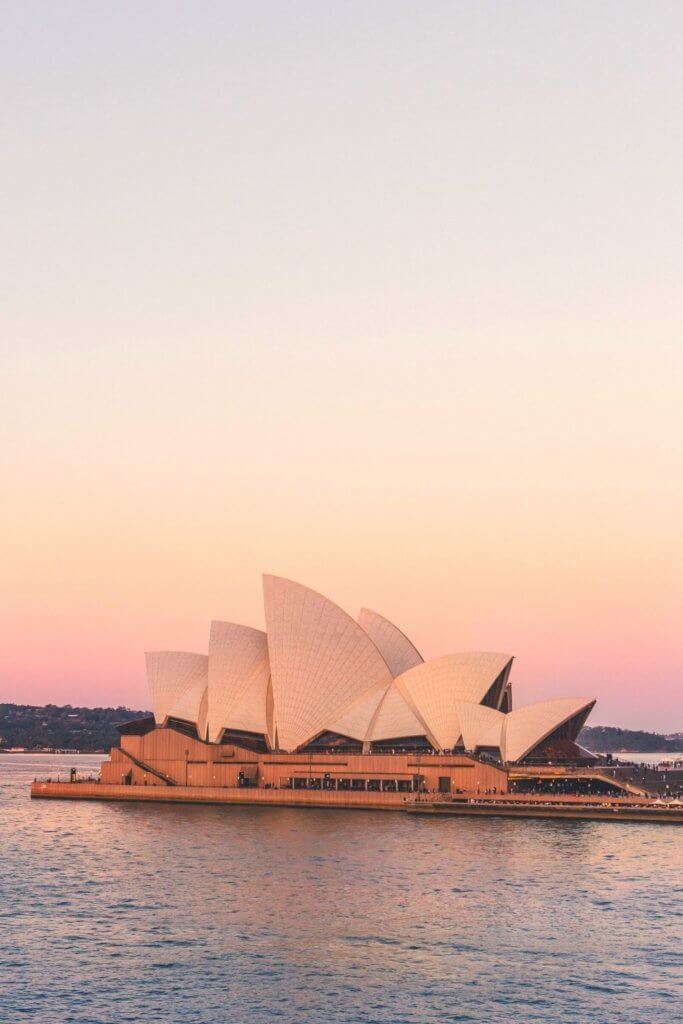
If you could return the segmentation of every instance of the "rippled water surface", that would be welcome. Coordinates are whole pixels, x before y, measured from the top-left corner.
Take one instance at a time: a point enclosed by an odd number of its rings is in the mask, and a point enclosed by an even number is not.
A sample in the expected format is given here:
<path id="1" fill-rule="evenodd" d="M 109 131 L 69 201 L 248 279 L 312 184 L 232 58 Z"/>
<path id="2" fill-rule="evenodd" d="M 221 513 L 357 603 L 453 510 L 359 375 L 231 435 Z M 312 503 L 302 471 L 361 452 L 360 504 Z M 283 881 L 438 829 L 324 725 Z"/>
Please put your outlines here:
<path id="1" fill-rule="evenodd" d="M 426 1024 L 475 1020 L 484 1024 L 573 1024 L 668 1024 L 680 1018 L 683 999 L 680 952 L 683 935 L 683 827 L 589 822 L 430 819 L 393 813 L 28 801 L 28 784 L 33 775 L 97 766 L 98 757 L 0 756 L 0 1022 L 212 1024 L 251 1024 L 280 1021 L 308 1024 Z"/>

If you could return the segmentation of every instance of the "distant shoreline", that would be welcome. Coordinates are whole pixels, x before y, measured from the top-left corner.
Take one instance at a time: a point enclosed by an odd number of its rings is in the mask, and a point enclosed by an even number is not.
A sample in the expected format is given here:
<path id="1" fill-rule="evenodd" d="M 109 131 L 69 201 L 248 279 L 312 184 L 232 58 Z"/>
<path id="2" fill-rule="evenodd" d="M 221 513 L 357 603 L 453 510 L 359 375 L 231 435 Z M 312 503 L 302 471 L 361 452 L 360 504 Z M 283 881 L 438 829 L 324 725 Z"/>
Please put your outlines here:
<path id="1" fill-rule="evenodd" d="M 65 750 L 26 749 L 22 750 L 16 750 L 0 748 L 0 755 L 55 755 L 92 756 L 101 754 L 106 756 L 109 752 L 106 750 L 77 750 L 73 749 Z"/>
<path id="2" fill-rule="evenodd" d="M 0 752 L 74 751 L 80 753 L 104 754 L 119 742 L 118 726 L 136 720 L 153 717 L 149 711 L 129 708 L 124 706 L 91 708 L 68 705 L 24 705 L 0 702 Z M 626 757 L 639 757 L 647 754 L 683 756 L 683 732 L 671 731 L 666 734 L 611 726 L 585 726 L 578 738 L 578 744 L 589 751 Z"/>
<path id="3" fill-rule="evenodd" d="M 104 749 L 92 750 L 61 749 L 57 750 L 33 749 L 14 750 L 0 747 L 0 755 L 53 755 L 57 754 L 61 756 L 67 755 L 80 756 L 108 755 L 109 751 Z M 595 751 L 596 756 L 603 757 L 609 756 L 616 757 L 627 757 L 631 755 L 658 757 L 664 760 L 683 758 L 683 749 L 679 751 L 663 751 L 631 750 L 609 751 L 605 752 Z"/>

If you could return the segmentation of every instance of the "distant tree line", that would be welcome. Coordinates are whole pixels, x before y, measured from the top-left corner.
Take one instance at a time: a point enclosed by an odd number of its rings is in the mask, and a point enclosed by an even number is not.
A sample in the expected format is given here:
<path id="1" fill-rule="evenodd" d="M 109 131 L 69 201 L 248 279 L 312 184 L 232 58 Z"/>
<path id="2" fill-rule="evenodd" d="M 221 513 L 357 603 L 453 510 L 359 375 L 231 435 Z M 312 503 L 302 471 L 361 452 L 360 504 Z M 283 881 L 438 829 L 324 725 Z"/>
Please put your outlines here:
<path id="1" fill-rule="evenodd" d="M 583 746 L 595 752 L 615 753 L 620 751 L 637 752 L 668 752 L 673 753 L 680 752 L 683 746 L 683 734 L 679 733 L 666 735 L 638 730 L 630 730 L 606 726 L 587 727 L 581 731 L 578 742 Z"/>
<path id="2" fill-rule="evenodd" d="M 149 715 L 147 711 L 134 710 L 123 707 L 111 708 L 91 708 L 53 705 L 39 706 L 0 703 L 0 748 L 23 747 L 30 749 L 44 748 L 72 748 L 84 752 L 106 751 L 120 741 L 116 725 Z"/>

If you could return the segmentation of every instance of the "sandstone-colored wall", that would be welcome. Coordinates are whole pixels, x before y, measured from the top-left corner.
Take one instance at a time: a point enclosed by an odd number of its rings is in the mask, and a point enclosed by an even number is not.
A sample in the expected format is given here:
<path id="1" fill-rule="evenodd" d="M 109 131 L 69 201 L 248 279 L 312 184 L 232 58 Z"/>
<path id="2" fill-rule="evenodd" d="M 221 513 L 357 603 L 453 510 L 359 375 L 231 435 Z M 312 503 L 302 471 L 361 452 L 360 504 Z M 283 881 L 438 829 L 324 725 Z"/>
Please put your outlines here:
<path id="1" fill-rule="evenodd" d="M 284 787 L 291 778 L 320 777 L 329 772 L 331 779 L 368 778 L 411 781 L 415 775 L 423 776 L 426 789 L 436 791 L 441 777 L 450 777 L 452 790 L 475 793 L 495 788 L 498 792 L 507 792 L 507 773 L 497 767 L 457 755 L 376 754 L 360 755 L 338 754 L 261 754 L 231 745 L 205 743 L 168 728 L 157 728 L 143 736 L 122 736 L 122 750 L 112 749 L 111 763 L 105 762 L 102 767 L 101 782 L 121 784 L 126 773 L 131 772 L 133 784 L 164 785 L 162 781 L 136 766 L 122 751 L 127 751 L 134 757 L 159 771 L 179 785 L 210 787 L 237 787 L 240 771 L 263 787 Z"/>

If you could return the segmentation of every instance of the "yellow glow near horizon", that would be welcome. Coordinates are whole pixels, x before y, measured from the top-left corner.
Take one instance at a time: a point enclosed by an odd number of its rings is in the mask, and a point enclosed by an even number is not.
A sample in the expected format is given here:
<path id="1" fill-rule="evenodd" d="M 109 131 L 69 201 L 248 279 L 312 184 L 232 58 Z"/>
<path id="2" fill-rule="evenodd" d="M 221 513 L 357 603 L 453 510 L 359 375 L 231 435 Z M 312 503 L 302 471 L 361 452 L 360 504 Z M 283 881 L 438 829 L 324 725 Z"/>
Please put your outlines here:
<path id="1" fill-rule="evenodd" d="M 321 591 L 354 614 L 365 604 L 396 622 L 426 656 L 477 648 L 510 651 L 517 704 L 561 694 L 598 697 L 592 721 L 669 730 L 683 729 L 681 615 L 683 608 L 683 347 L 681 343 L 680 104 L 683 70 L 672 42 L 683 28 L 681 8 L 615 4 L 544 9 L 532 4 L 340 5 L 201 5 L 81 7 L 78 29 L 56 9 L 14 6 L 1 45 L 11 109 L 2 311 L 2 558 L 0 701 L 147 705 L 142 651 L 156 647 L 205 650 L 211 616 L 262 626 L 261 571 L 289 576 Z"/>

